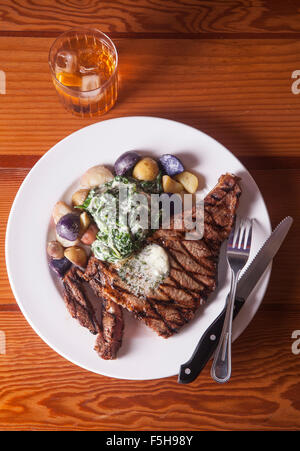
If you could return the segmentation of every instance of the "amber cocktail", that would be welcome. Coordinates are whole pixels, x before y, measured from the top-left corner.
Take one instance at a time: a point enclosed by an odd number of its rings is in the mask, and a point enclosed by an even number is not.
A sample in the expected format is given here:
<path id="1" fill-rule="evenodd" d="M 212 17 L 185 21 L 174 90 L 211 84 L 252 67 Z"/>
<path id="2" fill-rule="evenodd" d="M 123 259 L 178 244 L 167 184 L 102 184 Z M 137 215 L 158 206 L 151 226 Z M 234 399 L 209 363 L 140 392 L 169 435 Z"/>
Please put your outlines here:
<path id="1" fill-rule="evenodd" d="M 118 88 L 118 56 L 114 43 L 103 33 L 95 29 L 83 29 L 77 30 L 73 29 L 66 32 L 57 38 L 50 49 L 49 56 L 49 61 L 53 82 L 61 101 L 68 111 L 72 111 L 75 115 L 83 117 L 93 117 L 102 115 L 110 109 L 114 105 L 117 98 Z"/>

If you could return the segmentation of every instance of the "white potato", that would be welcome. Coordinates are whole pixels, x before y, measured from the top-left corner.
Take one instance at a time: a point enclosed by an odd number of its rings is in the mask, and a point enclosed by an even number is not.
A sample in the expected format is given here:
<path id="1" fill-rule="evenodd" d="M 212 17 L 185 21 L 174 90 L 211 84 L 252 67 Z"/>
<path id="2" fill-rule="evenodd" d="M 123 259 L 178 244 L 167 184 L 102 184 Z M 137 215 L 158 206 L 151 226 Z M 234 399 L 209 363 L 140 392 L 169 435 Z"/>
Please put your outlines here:
<path id="1" fill-rule="evenodd" d="M 65 216 L 67 214 L 72 213 L 72 209 L 64 202 L 60 201 L 58 201 L 55 205 L 52 213 L 55 224 L 57 224 L 61 217 Z"/>
<path id="2" fill-rule="evenodd" d="M 182 184 L 185 190 L 189 193 L 193 194 L 197 191 L 198 185 L 198 178 L 193 174 L 187 171 L 183 171 L 183 172 L 175 176 L 175 179 Z"/>
<path id="3" fill-rule="evenodd" d="M 77 191 L 72 195 L 72 204 L 75 206 L 82 205 L 84 202 L 89 192 L 89 189 L 81 189 Z"/>
<path id="4" fill-rule="evenodd" d="M 81 185 L 82 187 L 91 188 L 101 185 L 112 180 L 113 179 L 113 175 L 109 169 L 104 166 L 100 165 L 91 168 L 87 170 L 81 179 Z"/>
<path id="5" fill-rule="evenodd" d="M 62 259 L 64 256 L 64 249 L 62 245 L 59 242 L 55 241 L 50 241 L 47 246 L 47 253 L 49 256 L 50 257 L 54 259 Z"/>
<path id="6" fill-rule="evenodd" d="M 65 248 L 69 248 L 67 247 L 73 246 L 79 243 L 80 242 L 79 239 L 77 239 L 74 241 L 70 241 L 66 239 L 61 237 L 56 233 L 56 240 Z"/>
<path id="7" fill-rule="evenodd" d="M 182 192 L 184 188 L 183 187 L 182 185 L 174 180 L 169 176 L 168 175 L 164 175 L 162 178 L 162 183 L 164 192 L 169 193 L 178 193 Z"/>

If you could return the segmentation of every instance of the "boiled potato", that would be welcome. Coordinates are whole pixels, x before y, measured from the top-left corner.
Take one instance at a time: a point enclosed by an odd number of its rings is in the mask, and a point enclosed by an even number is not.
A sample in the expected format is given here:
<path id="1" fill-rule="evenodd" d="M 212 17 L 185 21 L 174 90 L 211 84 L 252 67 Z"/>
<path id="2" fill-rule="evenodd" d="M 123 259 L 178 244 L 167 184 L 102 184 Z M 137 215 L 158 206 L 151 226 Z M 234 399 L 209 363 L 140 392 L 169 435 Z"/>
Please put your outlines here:
<path id="1" fill-rule="evenodd" d="M 55 241 L 50 241 L 47 246 L 47 253 L 49 256 L 50 257 L 54 259 L 62 259 L 64 256 L 64 249 L 62 245 L 59 242 Z"/>
<path id="2" fill-rule="evenodd" d="M 72 209 L 64 202 L 60 201 L 55 204 L 55 205 L 52 213 L 55 224 L 57 224 L 61 217 L 65 216 L 67 214 L 72 213 Z"/>
<path id="3" fill-rule="evenodd" d="M 172 177 L 184 171 L 184 167 L 180 160 L 175 156 L 171 154 L 163 154 L 159 159 L 160 164 L 164 170 L 164 172 L 168 175 Z"/>
<path id="4" fill-rule="evenodd" d="M 182 185 L 187 192 L 193 194 L 197 191 L 198 185 L 198 178 L 193 174 L 187 171 L 185 171 L 175 176 L 175 179 L 182 184 Z"/>
<path id="5" fill-rule="evenodd" d="M 174 180 L 169 176 L 168 175 L 164 175 L 162 178 L 162 183 L 164 192 L 169 193 L 178 193 L 182 192 L 184 188 L 183 187 L 182 185 Z"/>
<path id="6" fill-rule="evenodd" d="M 74 246 L 67 248 L 64 253 L 64 256 L 76 266 L 85 267 L 87 263 L 87 257 L 86 253 L 83 248 L 82 248 L 78 246 Z"/>
<path id="7" fill-rule="evenodd" d="M 116 161 L 114 165 L 114 171 L 116 175 L 120 175 L 122 176 L 129 173 L 131 170 L 141 158 L 139 154 L 135 152 L 131 151 L 126 151 L 128 152 L 123 153 Z"/>
<path id="8" fill-rule="evenodd" d="M 89 189 L 81 189 L 77 191 L 72 195 L 72 204 L 75 206 L 82 205 L 84 202 L 89 192 Z"/>
<path id="9" fill-rule="evenodd" d="M 69 213 L 66 215 L 62 216 L 56 225 L 56 233 L 62 238 L 70 241 L 73 242 L 78 238 L 80 230 L 80 219 L 78 215 L 73 213 Z"/>
<path id="10" fill-rule="evenodd" d="M 112 180 L 113 179 L 113 175 L 109 169 L 104 166 L 100 165 L 91 168 L 82 176 L 81 180 L 81 184 L 83 187 L 92 188 L 103 184 Z"/>
<path id="11" fill-rule="evenodd" d="M 154 159 L 147 157 L 142 159 L 135 165 L 135 166 L 133 170 L 133 177 L 139 180 L 147 181 L 151 181 L 155 180 L 158 175 L 159 171 L 159 168 L 157 163 Z"/>
<path id="12" fill-rule="evenodd" d="M 60 278 L 64 277 L 65 273 L 69 270 L 72 264 L 71 263 L 67 258 L 63 257 L 64 258 L 58 259 L 51 258 L 49 262 L 49 266 L 53 272 L 54 271 Z"/>
<path id="13" fill-rule="evenodd" d="M 89 215 L 85 212 L 82 212 L 80 216 L 80 233 L 82 234 L 86 231 L 90 224 L 91 220 Z"/>
<path id="14" fill-rule="evenodd" d="M 84 233 L 81 238 L 81 242 L 86 245 L 91 245 L 96 239 L 97 234 L 99 230 L 95 223 L 91 223 L 87 229 Z"/>
<path id="15" fill-rule="evenodd" d="M 75 245 L 79 243 L 79 239 L 78 238 L 74 241 L 66 240 L 68 239 L 63 238 L 56 233 L 56 240 L 65 248 L 67 248 L 71 246 Z"/>

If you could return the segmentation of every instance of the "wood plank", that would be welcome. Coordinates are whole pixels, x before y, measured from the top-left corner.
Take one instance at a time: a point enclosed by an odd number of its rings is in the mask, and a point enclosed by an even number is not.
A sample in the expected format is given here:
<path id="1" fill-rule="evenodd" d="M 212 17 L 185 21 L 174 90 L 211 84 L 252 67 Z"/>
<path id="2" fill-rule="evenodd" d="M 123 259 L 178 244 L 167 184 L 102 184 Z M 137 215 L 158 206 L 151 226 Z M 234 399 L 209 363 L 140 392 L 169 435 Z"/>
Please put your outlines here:
<path id="1" fill-rule="evenodd" d="M 298 276 L 300 263 L 300 242 L 298 238 L 300 235 L 300 222 L 299 209 L 297 199 L 299 199 L 300 173 L 298 170 L 255 170 L 251 172 L 260 189 L 266 203 L 272 223 L 273 228 L 285 217 L 289 215 L 294 218 L 294 222 L 290 231 L 280 250 L 274 260 L 270 282 L 264 301 L 268 303 L 284 304 L 286 299 L 292 304 L 300 303 L 300 281 Z"/>
<path id="2" fill-rule="evenodd" d="M 274 170 L 255 170 L 251 171 L 264 197 L 274 228 L 285 216 L 290 215 L 294 217 L 294 223 L 291 230 L 275 260 L 273 267 L 271 279 L 264 301 L 263 305 L 276 304 L 287 304 L 299 309 L 300 303 L 300 280 L 298 276 L 298 269 L 300 265 L 300 241 L 294 238 L 300 236 L 300 219 L 298 211 L 298 203 L 294 201 L 300 197 L 300 170 Z M 12 305 L 16 305 L 7 277 L 5 263 L 4 247 L 6 224 L 10 208 L 15 195 L 21 183 L 29 171 L 25 169 L 0 169 L 0 306 L 4 310 L 10 309 Z"/>
<path id="3" fill-rule="evenodd" d="M 6 333 L 6 355 L 0 355 L 0 430 L 200 430 L 284 430 L 300 429 L 300 386 L 299 382 L 300 358 L 291 352 L 291 332 L 299 327 L 300 313 L 289 312 L 282 306 L 280 310 L 258 313 L 252 323 L 233 346 L 233 372 L 231 380 L 226 386 L 217 384 L 210 379 L 210 363 L 204 370 L 201 376 L 192 385 L 178 385 L 175 377 L 150 381 L 131 381 L 112 379 L 87 372 L 68 362 L 54 352 L 34 333 L 20 313 L 0 312 L 0 329 Z"/>
<path id="4" fill-rule="evenodd" d="M 262 39 L 275 40 L 279 39 L 283 40 L 288 39 L 300 39 L 300 32 L 281 32 L 273 33 L 269 32 L 265 33 L 240 32 L 236 33 L 218 33 L 208 32 L 202 33 L 158 32 L 110 32 L 106 33 L 112 40 L 125 39 L 178 39 L 183 40 L 187 39 L 200 40 L 216 40 L 237 39 L 241 40 Z M 6 31 L 0 30 L 0 37 L 18 37 L 55 38 L 61 35 L 63 31 Z"/>
<path id="5" fill-rule="evenodd" d="M 240 41 L 230 40 L 220 41 L 166 40 L 120 40 L 116 42 L 120 55 L 121 88 L 117 104 L 102 120 L 120 116 L 139 115 L 160 116 L 181 121 L 207 132 L 233 151 L 238 156 L 276 157 L 281 156 L 294 157 L 299 155 L 299 133 L 298 118 L 300 107 L 299 97 L 291 92 L 291 73 L 299 67 L 300 40 L 288 40 L 269 41 L 263 40 Z M 0 38 L 0 69 L 5 71 L 7 76 L 7 94 L 0 97 L 0 155 L 41 155 L 58 141 L 72 132 L 95 121 L 74 117 L 65 111 L 58 100 L 50 79 L 47 61 L 47 55 L 52 39 L 46 38 Z M 188 67 L 182 64 L 188 60 Z"/>
<path id="6" fill-rule="evenodd" d="M 17 305 L 10 287 L 6 270 L 5 257 L 5 239 L 6 227 L 8 218 L 12 203 L 19 187 L 27 174 L 29 170 L 7 169 L 0 169 L 0 308 L 5 305 L 7 310 L 12 305 Z"/>
<path id="7" fill-rule="evenodd" d="M 70 27 L 87 26 L 96 26 L 105 32 L 128 32 L 149 33 L 153 32 L 172 33 L 238 33 L 242 32 L 253 33 L 291 33 L 300 31 L 298 3 L 292 0 L 283 2 L 279 0 L 268 1 L 268 0 L 257 1 L 237 0 L 216 1 L 204 0 L 170 0 L 166 1 L 158 0 L 141 0 L 137 2 L 133 0 L 116 0 L 112 2 L 106 0 L 99 2 L 91 1 L 80 4 L 76 2 L 61 2 L 57 0 L 39 0 L 39 2 L 32 2 L 28 0 L 21 0 L 17 2 L 13 0 L 2 0 L 0 7 L 0 29 L 4 31 L 18 32 L 27 31 L 48 32 L 63 31 Z"/>
<path id="8" fill-rule="evenodd" d="M 62 2 L 58 0 L 17 0 L 2 0 L 0 7 L 0 68 L 7 74 L 7 94 L 0 97 L 0 430 L 228 430 L 300 430 L 300 357 L 292 353 L 292 332 L 300 327 L 300 282 L 298 276 L 300 248 L 300 221 L 298 206 L 300 174 L 299 129 L 298 122 L 300 97 L 291 93 L 291 73 L 299 67 L 300 34 L 299 5 L 293 0 L 282 1 L 252 0 L 167 0 L 124 0 L 93 2 Z M 7 217 L 17 189 L 33 164 L 59 140 L 76 130 L 95 121 L 78 119 L 65 112 L 58 102 L 48 71 L 47 54 L 54 37 L 67 28 L 81 25 L 90 26 L 95 25 L 112 36 L 116 42 L 120 56 L 121 90 L 117 105 L 102 120 L 120 116 L 139 115 L 161 116 L 184 122 L 208 133 L 234 152 L 250 170 L 263 194 L 274 226 L 286 215 L 293 215 L 296 222 L 274 262 L 270 284 L 263 303 L 254 319 L 233 347 L 233 374 L 230 383 L 225 386 L 214 383 L 210 378 L 210 365 L 205 368 L 200 378 L 190 386 L 177 385 L 176 378 L 141 382 L 116 380 L 90 373 L 70 363 L 51 350 L 30 327 L 21 313 L 10 289 L 5 267 L 4 245 Z M 3 355 L 3 331 L 6 339 L 6 353 Z"/>
<path id="9" fill-rule="evenodd" d="M 262 169 L 266 170 L 275 169 L 300 169 L 300 153 L 299 156 L 290 157 L 288 156 L 269 156 L 269 157 L 261 155 L 251 156 L 243 155 L 239 158 L 242 164 L 249 170 L 255 170 Z M 37 155 L 14 155 L 16 154 L 9 155 L 0 155 L 0 168 L 32 168 L 41 157 Z"/>

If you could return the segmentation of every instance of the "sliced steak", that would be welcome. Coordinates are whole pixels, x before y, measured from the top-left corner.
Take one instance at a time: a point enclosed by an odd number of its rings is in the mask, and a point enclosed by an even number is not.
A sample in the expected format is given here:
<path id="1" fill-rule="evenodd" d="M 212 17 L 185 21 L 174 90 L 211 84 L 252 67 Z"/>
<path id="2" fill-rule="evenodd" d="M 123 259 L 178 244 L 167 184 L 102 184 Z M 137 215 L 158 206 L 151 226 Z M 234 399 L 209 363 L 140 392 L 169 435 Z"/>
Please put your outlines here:
<path id="1" fill-rule="evenodd" d="M 77 319 L 81 326 L 88 328 L 91 333 L 95 335 L 97 334 L 100 328 L 101 318 L 96 316 L 92 305 L 85 293 L 83 286 L 84 280 L 82 271 L 75 267 L 72 267 L 66 274 L 63 280 L 64 292 L 64 300 L 68 310 L 72 317 Z"/>
<path id="2" fill-rule="evenodd" d="M 115 359 L 118 351 L 121 347 L 123 334 L 124 325 L 122 308 L 111 300 L 103 300 L 102 319 L 101 329 L 97 337 L 96 341 L 95 350 L 98 352 L 99 356 L 106 360 Z"/>
<path id="3" fill-rule="evenodd" d="M 102 296 L 98 296 L 96 301 L 97 305 L 91 300 L 91 296 L 88 296 L 88 291 L 86 286 L 86 282 L 80 269 L 73 267 L 68 272 L 63 279 L 64 293 L 64 301 L 72 317 L 77 319 L 82 326 L 88 328 L 92 334 L 97 335 L 95 349 L 102 358 L 107 360 L 116 358 L 117 352 L 121 346 L 122 342 L 122 337 L 124 325 L 122 308 L 110 300 L 106 300 Z M 101 308 L 98 307 L 100 302 Z"/>
<path id="4" fill-rule="evenodd" d="M 234 223 L 236 210 L 241 190 L 238 183 L 239 178 L 229 173 L 221 176 L 216 186 L 206 197 L 204 203 L 204 237 L 200 240 L 185 240 L 185 230 L 167 230 L 161 229 L 155 232 L 150 240 L 162 246 L 169 255 L 170 269 L 170 274 L 159 286 L 154 293 L 145 297 L 138 297 L 131 293 L 129 287 L 122 281 L 113 265 L 98 260 L 94 257 L 90 258 L 84 277 L 98 296 L 114 302 L 132 312 L 148 326 L 155 330 L 158 334 L 166 338 L 174 334 L 186 323 L 192 319 L 199 306 L 204 303 L 208 296 L 216 287 L 218 258 L 221 244 L 228 236 Z"/>

